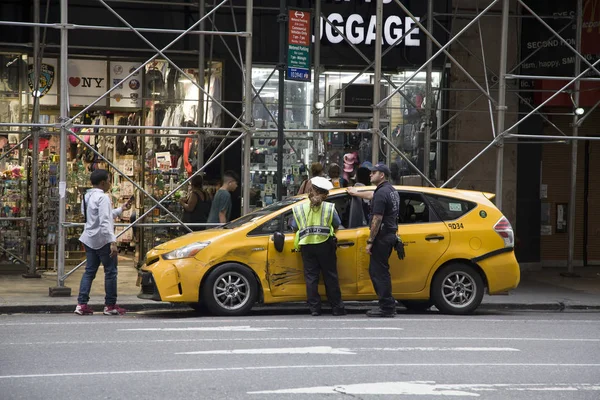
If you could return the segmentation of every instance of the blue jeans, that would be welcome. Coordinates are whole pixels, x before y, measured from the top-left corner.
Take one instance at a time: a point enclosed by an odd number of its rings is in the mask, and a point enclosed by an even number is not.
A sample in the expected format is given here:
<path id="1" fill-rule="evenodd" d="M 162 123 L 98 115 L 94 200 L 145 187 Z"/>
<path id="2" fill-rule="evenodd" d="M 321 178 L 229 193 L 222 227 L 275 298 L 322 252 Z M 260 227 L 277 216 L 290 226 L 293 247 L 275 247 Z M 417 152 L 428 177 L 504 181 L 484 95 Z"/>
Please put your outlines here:
<path id="1" fill-rule="evenodd" d="M 105 277 L 105 293 L 106 291 L 105 302 L 106 305 L 115 305 L 117 298 L 117 272 L 118 256 L 110 257 L 110 244 L 96 250 L 84 245 L 86 250 L 86 268 L 81 280 L 78 300 L 78 304 L 87 304 L 89 300 L 89 295 L 93 281 L 101 262 L 104 267 Z"/>

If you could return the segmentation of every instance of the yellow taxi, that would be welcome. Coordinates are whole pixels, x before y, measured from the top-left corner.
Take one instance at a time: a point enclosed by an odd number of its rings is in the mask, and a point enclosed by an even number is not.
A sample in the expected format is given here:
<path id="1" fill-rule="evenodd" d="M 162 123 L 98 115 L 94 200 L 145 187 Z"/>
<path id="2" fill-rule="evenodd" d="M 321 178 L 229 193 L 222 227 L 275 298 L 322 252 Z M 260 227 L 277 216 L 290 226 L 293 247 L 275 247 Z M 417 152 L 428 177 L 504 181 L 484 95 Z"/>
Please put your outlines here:
<path id="1" fill-rule="evenodd" d="M 410 310 L 424 310 L 434 305 L 441 312 L 451 314 L 469 314 L 480 305 L 485 292 L 491 295 L 504 293 L 518 286 L 520 279 L 520 268 L 514 254 L 514 232 L 509 222 L 491 201 L 494 194 L 465 190 L 397 186 L 401 201 L 399 216 L 399 233 L 405 245 L 406 257 L 401 261 L 394 251 L 389 261 L 394 297 Z M 265 304 L 306 300 L 306 293 L 301 255 L 294 250 L 294 233 L 290 227 L 293 206 L 309 201 L 306 196 L 295 196 L 270 205 L 217 228 L 191 233 L 160 245 L 148 252 L 138 280 L 141 286 L 140 298 L 173 303 L 187 303 L 195 309 L 205 308 L 215 315 L 244 315 L 257 303 Z M 368 272 L 369 256 L 365 251 L 369 234 L 368 221 L 369 206 L 366 201 L 349 195 L 345 189 L 331 190 L 327 201 L 334 203 L 342 223 L 337 233 L 337 266 L 342 296 L 345 301 L 376 300 L 376 296 Z M 359 187 L 359 191 L 373 191 L 375 187 Z M 322 281 L 318 290 L 324 297 L 325 291 Z"/>

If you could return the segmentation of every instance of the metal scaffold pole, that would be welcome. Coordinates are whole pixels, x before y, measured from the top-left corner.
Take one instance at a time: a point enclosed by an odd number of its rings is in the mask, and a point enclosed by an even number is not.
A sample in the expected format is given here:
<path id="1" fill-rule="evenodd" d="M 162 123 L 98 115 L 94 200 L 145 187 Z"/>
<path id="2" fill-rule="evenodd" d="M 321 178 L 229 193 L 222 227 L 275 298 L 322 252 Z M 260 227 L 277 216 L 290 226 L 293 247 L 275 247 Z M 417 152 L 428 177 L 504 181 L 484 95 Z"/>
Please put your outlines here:
<path id="1" fill-rule="evenodd" d="M 285 48 L 287 20 L 287 15 L 286 0 L 280 0 L 279 18 L 279 69 L 278 92 L 278 114 L 277 123 L 278 127 L 277 144 L 277 170 L 275 183 L 276 185 L 276 198 L 281 201 L 283 194 L 282 180 L 283 172 L 283 162 L 284 128 L 285 120 L 284 116 L 285 110 L 285 77 L 286 61 Z"/>
<path id="2" fill-rule="evenodd" d="M 31 168 L 31 211 L 30 215 L 31 219 L 30 232 L 30 255 L 28 271 L 21 276 L 27 278 L 39 278 L 42 276 L 36 272 L 37 268 L 37 250 L 38 208 L 38 181 L 39 171 L 38 167 L 39 161 L 39 127 L 32 127 L 32 152 L 30 170 Z M 40 26 L 34 26 L 34 42 L 33 57 L 34 73 L 33 102 L 32 123 L 39 123 L 40 98 L 39 93 L 41 61 L 40 56 Z M 36 23 L 40 23 L 40 0 L 34 0 L 34 19 Z"/>
<path id="3" fill-rule="evenodd" d="M 568 247 L 567 272 L 560 275 L 570 277 L 578 277 L 579 275 L 574 272 L 575 223 L 576 205 L 578 156 L 578 140 L 572 140 L 571 147 L 570 194 L 568 212 Z M 578 0 L 576 14 L 576 52 L 581 55 L 581 36 L 583 23 L 582 0 Z M 579 107 L 580 93 L 580 81 L 578 78 L 573 85 L 573 94 L 572 98 L 574 108 Z M 572 135 L 575 139 L 579 133 L 578 115 L 573 112 L 572 131 Z M 575 77 L 581 74 L 581 57 L 575 57 L 574 68 Z"/>
<path id="4" fill-rule="evenodd" d="M 243 214 L 247 214 L 250 210 L 250 196 L 251 182 L 250 159 L 252 143 L 252 134 L 251 129 L 253 117 L 253 109 L 252 65 L 253 37 L 247 35 L 245 46 L 245 65 L 244 76 L 245 80 L 244 101 L 244 121 L 248 128 L 244 140 L 243 168 L 242 186 Z M 253 0 L 246 0 L 246 31 L 250 33 L 253 28 Z"/>
<path id="5" fill-rule="evenodd" d="M 377 0 L 376 9 L 376 29 L 375 52 L 374 90 L 373 107 L 373 124 L 372 129 L 373 133 L 372 148 L 372 163 L 375 164 L 379 161 L 379 145 L 381 142 L 380 138 L 381 134 L 380 125 L 381 107 L 386 106 L 380 104 L 381 96 L 381 83 L 382 68 L 381 70 L 382 43 L 383 33 L 382 35 L 383 19 L 383 0 Z"/>
<path id="6" fill-rule="evenodd" d="M 206 63 L 205 58 L 205 35 L 199 35 L 199 49 L 198 62 L 199 66 L 198 75 L 198 83 L 200 87 L 205 88 L 205 67 Z M 200 168 L 204 163 L 204 145 L 205 131 L 197 131 L 197 136 L 198 140 L 197 149 L 198 155 L 196 168 Z M 205 116 L 204 112 L 205 108 L 205 97 L 203 91 L 199 90 L 198 92 L 199 96 L 198 100 L 197 123 L 197 127 L 203 127 Z M 205 13 L 205 0 L 199 0 L 199 18 L 200 20 Z M 198 27 L 200 31 L 205 31 L 205 22 L 203 19 Z"/>
<path id="7" fill-rule="evenodd" d="M 423 172 L 425 176 L 430 177 L 430 158 L 431 136 L 432 119 L 431 114 L 433 102 L 432 84 L 433 68 L 433 61 L 430 60 L 433 53 L 432 42 L 431 38 L 427 36 L 426 49 L 426 57 L 429 61 L 426 71 L 426 103 L 425 110 L 426 116 L 424 138 L 424 149 L 423 158 L 424 162 L 423 167 Z M 427 11 L 427 29 L 429 32 L 433 32 L 433 0 L 428 0 Z"/>
<path id="8" fill-rule="evenodd" d="M 314 28 L 315 36 L 313 56 L 314 67 L 313 86 L 313 98 L 312 111 L 313 115 L 312 126 L 313 129 L 319 129 L 319 123 L 321 108 L 317 108 L 317 104 L 321 103 L 320 98 L 319 87 L 321 67 L 320 64 L 321 42 L 319 37 L 319 33 L 321 28 L 321 1 L 315 1 L 314 24 Z M 313 162 L 318 162 L 318 148 L 319 138 L 323 136 L 319 133 L 315 132 L 313 134 L 313 147 L 312 151 L 313 157 Z"/>
<path id="9" fill-rule="evenodd" d="M 68 0 L 61 0 L 60 7 L 61 20 L 60 49 L 60 116 L 61 120 L 60 141 L 59 170 L 59 197 L 58 240 L 56 251 L 58 253 L 57 266 L 57 286 L 49 288 L 49 295 L 53 297 L 58 296 L 71 296 L 71 289 L 64 286 L 65 276 L 64 277 L 65 265 L 65 250 L 66 234 L 64 226 L 66 219 L 67 153 L 68 127 L 66 124 L 69 119 L 68 110 L 69 101 L 67 84 L 68 80 Z"/>
<path id="10" fill-rule="evenodd" d="M 497 130 L 498 134 L 496 142 L 497 149 L 496 172 L 496 205 L 501 211 L 503 204 L 503 190 L 504 150 L 503 136 L 505 124 L 506 102 L 506 83 L 507 61 L 508 34 L 509 12 L 510 0 L 503 0 L 502 11 L 501 46 L 500 47 L 500 64 L 498 77 L 499 81 L 498 90 L 497 121 Z"/>

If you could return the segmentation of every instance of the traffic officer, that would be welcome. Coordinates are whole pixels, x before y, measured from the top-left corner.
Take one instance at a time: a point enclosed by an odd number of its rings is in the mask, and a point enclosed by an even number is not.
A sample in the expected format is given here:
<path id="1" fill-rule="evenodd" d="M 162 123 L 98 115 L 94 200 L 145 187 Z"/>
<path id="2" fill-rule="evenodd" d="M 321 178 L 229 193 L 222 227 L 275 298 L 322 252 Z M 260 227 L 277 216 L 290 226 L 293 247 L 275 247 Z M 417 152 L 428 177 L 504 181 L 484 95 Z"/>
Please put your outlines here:
<path id="1" fill-rule="evenodd" d="M 293 215 L 292 228 L 296 230 L 295 248 L 301 251 L 304 269 L 308 305 L 312 316 L 321 316 L 321 299 L 318 291 L 319 275 L 323 274 L 327 297 L 332 307 L 332 313 L 336 316 L 346 315 L 346 311 L 342 300 L 337 271 L 336 242 L 334 234 L 341 222 L 333 203 L 324 202 L 333 186 L 331 182 L 323 177 L 315 177 L 310 180 L 311 186 L 308 196 L 310 200 L 293 208 Z"/>
<path id="2" fill-rule="evenodd" d="M 376 293 L 379 299 L 379 308 L 367 311 L 367 317 L 394 317 L 396 313 L 396 304 L 392 294 L 391 276 L 389 270 L 389 260 L 396 242 L 398 226 L 398 218 L 400 199 L 397 190 L 389 183 L 390 169 L 383 163 L 378 163 L 370 168 L 370 182 L 378 187 L 374 192 L 368 191 L 359 192 L 356 188 L 348 188 L 348 194 L 370 200 L 371 200 L 370 221 L 370 234 L 367 242 L 366 251 L 370 254 L 369 273 Z"/>

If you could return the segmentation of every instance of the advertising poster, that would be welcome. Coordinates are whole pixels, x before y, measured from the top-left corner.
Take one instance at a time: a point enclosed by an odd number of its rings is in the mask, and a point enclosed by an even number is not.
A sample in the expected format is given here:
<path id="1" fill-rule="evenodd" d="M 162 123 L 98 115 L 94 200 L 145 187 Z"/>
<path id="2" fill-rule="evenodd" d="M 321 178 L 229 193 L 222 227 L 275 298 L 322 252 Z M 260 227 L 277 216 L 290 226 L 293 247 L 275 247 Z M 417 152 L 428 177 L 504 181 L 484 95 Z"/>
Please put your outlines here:
<path id="1" fill-rule="evenodd" d="M 129 78 L 124 80 L 128 75 L 139 67 L 140 63 L 122 62 L 116 61 L 110 63 L 110 74 L 109 89 L 116 85 L 119 85 L 110 93 L 110 107 L 121 107 L 142 108 L 142 69 Z"/>
<path id="2" fill-rule="evenodd" d="M 91 60 L 69 60 L 68 65 L 68 82 L 69 104 L 73 106 L 85 106 L 90 104 L 105 93 L 108 89 L 107 84 L 107 61 Z M 106 106 L 107 102 L 105 98 L 96 104 L 99 106 Z"/>

